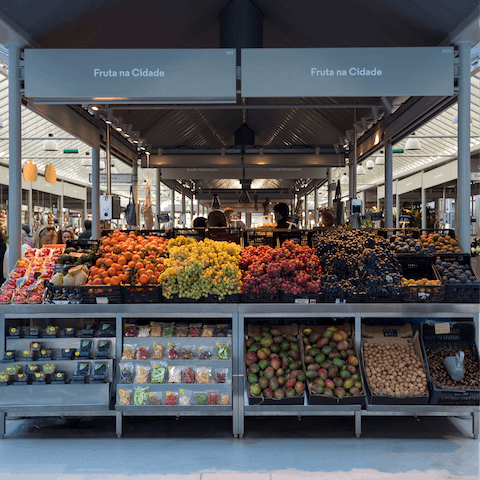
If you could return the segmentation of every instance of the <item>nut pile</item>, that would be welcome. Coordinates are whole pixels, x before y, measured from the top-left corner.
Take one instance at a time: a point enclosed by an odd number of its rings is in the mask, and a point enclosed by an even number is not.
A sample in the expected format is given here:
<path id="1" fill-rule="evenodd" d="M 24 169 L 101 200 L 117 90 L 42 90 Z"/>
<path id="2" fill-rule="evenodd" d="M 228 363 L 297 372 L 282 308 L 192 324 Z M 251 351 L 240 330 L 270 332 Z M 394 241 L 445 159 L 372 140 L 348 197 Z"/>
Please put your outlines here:
<path id="1" fill-rule="evenodd" d="M 374 392 L 381 395 L 400 396 L 407 396 L 422 395 L 425 391 L 427 387 L 427 378 L 423 368 L 421 360 L 416 353 L 413 344 L 408 346 L 400 345 L 390 342 L 389 344 L 379 343 L 364 344 L 364 362 L 366 375 Z"/>
<path id="2" fill-rule="evenodd" d="M 479 367 L 477 362 L 468 348 L 462 349 L 426 349 L 426 353 L 432 380 L 445 388 L 455 388 L 459 389 L 472 388 L 478 389 L 480 385 L 480 376 Z M 443 358 L 450 356 L 455 356 L 460 350 L 464 352 L 464 378 L 460 381 L 453 381 L 449 375 L 443 364 Z"/>

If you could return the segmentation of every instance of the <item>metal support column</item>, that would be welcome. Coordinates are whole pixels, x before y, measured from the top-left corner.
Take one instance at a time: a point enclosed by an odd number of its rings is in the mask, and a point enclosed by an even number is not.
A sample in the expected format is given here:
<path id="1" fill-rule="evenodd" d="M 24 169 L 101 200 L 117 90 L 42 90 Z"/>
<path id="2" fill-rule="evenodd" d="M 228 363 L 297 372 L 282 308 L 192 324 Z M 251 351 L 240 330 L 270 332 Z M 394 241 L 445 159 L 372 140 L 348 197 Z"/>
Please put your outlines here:
<path id="1" fill-rule="evenodd" d="M 377 208 L 377 212 L 380 212 L 381 210 L 381 200 L 379 194 L 379 187 L 377 187 L 376 192 L 376 198 Z"/>
<path id="2" fill-rule="evenodd" d="M 350 152 L 349 165 L 349 196 L 351 199 L 355 199 L 357 195 L 357 170 L 358 144 L 357 133 L 354 129 L 354 145 L 353 152 Z M 353 158 L 351 157 L 353 153 Z"/>
<path id="3" fill-rule="evenodd" d="M 175 226 L 175 190 L 173 187 L 171 190 L 171 227 L 174 228 Z"/>
<path id="4" fill-rule="evenodd" d="M 307 194 L 305 194 L 304 199 L 304 228 L 308 228 L 308 222 L 309 224 L 308 215 L 308 198 Z"/>
<path id="5" fill-rule="evenodd" d="M 64 200 L 63 191 L 63 181 L 62 183 L 62 194 L 58 197 L 57 208 L 57 212 L 58 224 L 61 229 L 64 226 L 63 217 Z"/>
<path id="6" fill-rule="evenodd" d="M 327 192 L 327 196 L 328 202 L 327 206 L 329 207 L 333 205 L 333 196 L 334 192 L 330 189 L 330 185 L 334 182 L 333 175 L 333 168 L 328 168 L 327 179 L 328 179 L 327 184 L 328 189 Z"/>
<path id="7" fill-rule="evenodd" d="M 107 186 L 107 195 L 111 195 L 111 162 L 110 141 L 111 125 L 107 123 L 106 128 L 106 164 Z"/>
<path id="8" fill-rule="evenodd" d="M 9 263 L 8 268 L 10 272 L 14 269 L 16 261 L 21 257 L 22 193 L 22 174 L 21 151 L 21 106 L 20 83 L 20 64 L 22 45 L 15 43 L 7 43 L 9 59 L 9 75 L 8 79 L 9 95 L 9 103 L 8 107 L 9 115 L 9 182 L 8 225 L 9 247 Z"/>
<path id="9" fill-rule="evenodd" d="M 470 153 L 470 116 L 471 88 L 471 45 L 470 41 L 463 41 L 458 43 L 458 49 L 460 65 L 460 73 L 458 83 L 459 88 L 458 99 L 458 153 L 457 196 L 455 219 L 455 230 L 457 234 L 457 238 L 462 252 L 470 252 L 470 224 L 469 201 L 471 190 L 470 166 L 471 162 Z"/>
<path id="10" fill-rule="evenodd" d="M 319 221 L 318 202 L 318 187 L 319 186 L 315 185 L 314 192 L 314 226 L 317 226 Z"/>
<path id="11" fill-rule="evenodd" d="M 393 147 L 390 139 L 385 142 L 385 202 L 384 200 L 385 208 L 385 224 L 386 228 L 393 228 Z"/>
<path id="12" fill-rule="evenodd" d="M 139 210 L 138 195 L 138 161 L 134 161 L 132 168 L 132 197 L 133 197 L 132 201 L 136 211 L 136 224 L 133 228 L 138 229 L 141 224 L 140 219 Z"/>
<path id="13" fill-rule="evenodd" d="M 100 227 L 100 208 L 99 204 L 100 192 L 100 153 L 98 149 L 92 148 L 92 189 L 91 200 L 92 222 L 92 239 L 100 239 L 101 234 Z"/>
<path id="14" fill-rule="evenodd" d="M 33 219 L 34 221 L 33 212 L 33 191 L 32 182 L 29 182 L 29 190 L 27 191 L 28 199 L 28 222 L 27 222 L 29 226 L 31 234 L 33 234 Z"/>
<path id="15" fill-rule="evenodd" d="M 155 229 L 160 229 L 160 225 L 158 219 L 161 212 L 161 184 L 160 180 L 161 176 L 161 171 L 160 169 L 156 169 L 156 182 L 155 186 L 156 198 L 156 208 L 155 225 Z"/>
<path id="16" fill-rule="evenodd" d="M 181 201 L 181 210 L 183 222 L 182 226 L 185 227 L 186 227 L 186 202 L 185 193 L 183 189 L 182 188 Z"/>
<path id="17" fill-rule="evenodd" d="M 427 209 L 426 190 L 424 187 L 424 173 L 422 170 L 421 175 L 421 227 L 424 231 L 427 227 Z M 398 184 L 397 187 L 398 189 Z"/>
<path id="18" fill-rule="evenodd" d="M 396 200 L 395 207 L 396 216 L 395 227 L 398 229 L 400 226 L 400 214 L 401 210 L 400 205 L 400 197 L 398 187 L 398 180 L 396 180 L 395 183 L 395 196 Z"/>

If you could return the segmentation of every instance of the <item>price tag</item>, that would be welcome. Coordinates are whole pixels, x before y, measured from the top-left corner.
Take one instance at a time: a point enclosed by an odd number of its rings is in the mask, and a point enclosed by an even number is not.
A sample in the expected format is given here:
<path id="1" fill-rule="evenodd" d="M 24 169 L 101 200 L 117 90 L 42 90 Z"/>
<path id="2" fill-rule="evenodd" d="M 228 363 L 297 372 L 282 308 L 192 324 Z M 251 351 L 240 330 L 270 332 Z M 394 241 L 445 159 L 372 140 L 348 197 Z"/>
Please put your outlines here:
<path id="1" fill-rule="evenodd" d="M 56 374 L 57 378 L 61 378 L 62 376 L 62 374 L 60 373 L 58 373 Z"/>
<path id="2" fill-rule="evenodd" d="M 69 353 L 70 351 L 70 349 L 68 348 L 64 350 L 66 351 L 64 352 Z"/>
<path id="3" fill-rule="evenodd" d="M 169 366 L 169 370 L 173 369 L 173 366 Z"/>
<path id="4" fill-rule="evenodd" d="M 76 353 L 75 351 L 75 356 L 79 356 L 80 354 L 80 353 L 78 350 Z"/>
<path id="5" fill-rule="evenodd" d="M 124 370 L 125 368 L 125 366 L 121 366 L 121 370 Z"/>
<path id="6" fill-rule="evenodd" d="M 26 357 L 29 353 L 29 351 L 27 350 L 26 351 L 25 349 L 24 354 Z"/>
<path id="7" fill-rule="evenodd" d="M 11 356 L 12 354 L 12 352 L 7 352 L 7 356 Z"/>
<path id="8" fill-rule="evenodd" d="M 16 332 L 16 328 L 11 328 L 11 332 L 14 333 Z"/>
<path id="9" fill-rule="evenodd" d="M 34 343 L 33 346 L 34 348 L 38 348 L 38 343 Z"/>
<path id="10" fill-rule="evenodd" d="M 109 301 L 108 297 L 96 297 L 96 303 L 99 304 L 108 304 L 109 302 Z"/>
<path id="11" fill-rule="evenodd" d="M 309 299 L 307 298 L 296 298 L 295 300 L 295 304 L 307 304 L 309 303 Z"/>
<path id="12" fill-rule="evenodd" d="M 167 396 L 170 396 L 171 394 L 170 390 L 169 392 L 168 390 L 166 393 Z"/>
<path id="13" fill-rule="evenodd" d="M 435 334 L 449 334 L 450 332 L 450 324 L 446 322 L 442 322 L 444 323 L 435 323 Z"/>
<path id="14" fill-rule="evenodd" d="M 70 327 L 65 329 L 67 330 L 65 331 L 69 332 L 73 331 L 73 328 Z"/>
<path id="15" fill-rule="evenodd" d="M 122 395 L 124 394 L 124 391 L 123 390 L 119 390 L 119 394 Z"/>
<path id="16" fill-rule="evenodd" d="M 180 394 L 184 394 L 185 392 L 182 388 L 180 391 Z"/>
<path id="17" fill-rule="evenodd" d="M 204 349 L 200 348 L 198 350 L 200 353 L 204 351 L 202 350 Z"/>
<path id="18" fill-rule="evenodd" d="M 156 342 L 154 345 L 154 348 L 158 347 L 158 345 Z"/>
<path id="19" fill-rule="evenodd" d="M 153 327 L 155 326 L 155 322 L 150 322 L 150 326 Z"/>
<path id="20" fill-rule="evenodd" d="M 46 354 L 46 350 L 41 350 L 41 354 L 44 355 Z"/>
<path id="21" fill-rule="evenodd" d="M 171 346 L 172 344 L 172 342 L 168 342 L 168 346 Z"/>
<path id="22" fill-rule="evenodd" d="M 149 395 L 149 397 L 153 397 L 153 392 L 150 392 Z"/>

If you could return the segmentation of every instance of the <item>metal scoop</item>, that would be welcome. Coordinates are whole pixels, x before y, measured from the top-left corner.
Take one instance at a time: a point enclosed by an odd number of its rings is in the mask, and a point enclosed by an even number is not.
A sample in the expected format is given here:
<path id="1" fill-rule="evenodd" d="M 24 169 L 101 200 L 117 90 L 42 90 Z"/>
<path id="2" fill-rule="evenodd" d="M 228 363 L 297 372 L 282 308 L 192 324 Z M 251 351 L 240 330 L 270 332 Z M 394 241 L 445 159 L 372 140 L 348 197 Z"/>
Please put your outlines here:
<path id="1" fill-rule="evenodd" d="M 443 359 L 443 363 L 448 373 L 453 381 L 461 381 L 464 377 L 464 351 L 459 351 L 454 358 L 453 356 L 446 357 Z"/>

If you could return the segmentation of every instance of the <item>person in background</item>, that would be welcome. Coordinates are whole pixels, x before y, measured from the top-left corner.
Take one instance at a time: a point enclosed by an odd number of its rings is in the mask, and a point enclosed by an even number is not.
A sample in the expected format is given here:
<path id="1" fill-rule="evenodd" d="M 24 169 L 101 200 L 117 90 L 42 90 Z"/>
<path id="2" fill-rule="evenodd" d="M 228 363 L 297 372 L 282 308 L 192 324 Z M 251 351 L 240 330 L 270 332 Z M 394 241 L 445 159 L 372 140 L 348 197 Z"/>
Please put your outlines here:
<path id="1" fill-rule="evenodd" d="M 75 239 L 75 236 L 73 231 L 71 227 L 67 227 L 60 229 L 60 230 L 58 234 L 58 241 L 62 244 L 66 244 L 67 242 Z"/>
<path id="2" fill-rule="evenodd" d="M 224 213 L 220 210 L 213 210 L 208 214 L 207 223 L 207 227 L 226 227 L 227 225 L 227 221 Z"/>
<path id="3" fill-rule="evenodd" d="M 207 223 L 207 219 L 204 217 L 196 217 L 193 223 L 193 228 L 206 228 Z"/>
<path id="4" fill-rule="evenodd" d="M 31 233 L 30 227 L 28 223 L 24 223 L 23 225 L 22 223 L 22 230 L 26 232 L 27 236 L 27 239 L 30 241 L 32 237 L 30 233 Z"/>
<path id="5" fill-rule="evenodd" d="M 22 228 L 22 238 L 21 255 L 23 256 L 28 249 L 35 248 L 33 244 L 29 242 L 27 232 Z M 9 260 L 9 248 L 7 247 L 3 255 L 3 260 L 2 271 L 0 272 L 0 276 L 3 272 L 4 279 L 6 279 L 8 275 L 9 271 L 9 266 L 8 268 Z M 0 253 L 1 251 L 1 241 L 0 243 Z"/>
<path id="6" fill-rule="evenodd" d="M 287 204 L 283 203 L 279 203 L 274 207 L 273 211 L 274 211 L 275 220 L 277 224 L 276 228 L 279 229 L 286 229 L 290 227 L 290 225 L 287 221 L 289 214 L 289 208 Z"/>
<path id="7" fill-rule="evenodd" d="M 226 218 L 227 226 L 228 227 L 232 227 L 232 224 L 234 216 L 234 211 L 232 208 L 228 207 L 224 209 L 223 212 Z"/>
<path id="8" fill-rule="evenodd" d="M 34 248 L 34 246 L 32 242 L 30 242 L 29 235 L 30 229 L 28 225 L 29 224 L 24 224 L 23 226 L 22 224 L 22 251 L 24 245 L 25 245 L 29 248 Z M 27 229 L 25 228 L 26 226 L 27 228 Z M 22 254 L 23 256 L 23 250 Z"/>
<path id="9" fill-rule="evenodd" d="M 8 257 L 7 260 L 7 268 L 5 269 L 5 257 L 7 248 L 5 235 L 4 235 L 2 231 L 0 231 L 0 264 L 1 268 L 0 273 L 0 282 L 2 286 L 5 281 L 6 277 L 5 270 L 9 270 L 8 269 Z"/>
<path id="10" fill-rule="evenodd" d="M 246 229 L 246 225 L 245 224 L 241 219 L 241 215 L 239 212 L 235 212 L 237 213 L 234 213 L 231 225 L 232 227 L 242 229 L 240 230 L 244 230 Z"/>
<path id="11" fill-rule="evenodd" d="M 92 222 L 89 220 L 85 220 L 84 224 L 85 228 L 84 232 L 80 234 L 79 239 L 90 239 L 92 236 Z"/>
<path id="12" fill-rule="evenodd" d="M 42 248 L 46 244 L 57 244 L 57 234 L 54 227 L 46 225 L 42 225 L 44 226 L 39 227 L 32 238 L 32 242 L 35 248 Z"/>

